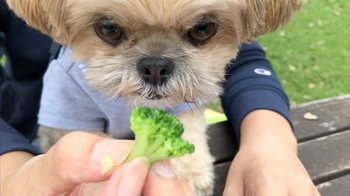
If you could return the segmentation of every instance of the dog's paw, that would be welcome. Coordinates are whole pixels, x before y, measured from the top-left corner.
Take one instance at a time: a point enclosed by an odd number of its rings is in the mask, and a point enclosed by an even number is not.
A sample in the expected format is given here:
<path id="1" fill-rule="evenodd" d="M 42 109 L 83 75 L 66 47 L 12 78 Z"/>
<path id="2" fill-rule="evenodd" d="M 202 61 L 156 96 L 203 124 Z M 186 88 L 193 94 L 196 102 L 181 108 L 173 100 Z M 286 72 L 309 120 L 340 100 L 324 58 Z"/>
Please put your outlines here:
<path id="1" fill-rule="evenodd" d="M 198 159 L 194 160 L 191 156 L 172 160 L 172 163 L 176 169 L 180 177 L 186 180 L 192 190 L 196 196 L 210 196 L 213 194 L 214 184 L 214 180 L 215 176 L 214 173 L 213 158 L 209 155 L 202 159 Z"/>

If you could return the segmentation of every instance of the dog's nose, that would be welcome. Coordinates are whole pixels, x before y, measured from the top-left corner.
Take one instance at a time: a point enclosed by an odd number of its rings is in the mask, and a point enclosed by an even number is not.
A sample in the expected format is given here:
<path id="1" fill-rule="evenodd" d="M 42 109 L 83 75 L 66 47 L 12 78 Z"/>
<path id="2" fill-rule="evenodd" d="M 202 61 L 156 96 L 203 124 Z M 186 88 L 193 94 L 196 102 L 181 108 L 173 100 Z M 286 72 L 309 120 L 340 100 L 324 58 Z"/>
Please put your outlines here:
<path id="1" fill-rule="evenodd" d="M 160 85 L 164 84 L 172 73 L 174 69 L 174 64 L 171 60 L 167 58 L 153 57 L 147 57 L 149 58 L 144 58 L 138 61 L 137 64 L 137 69 L 138 71 L 142 76 L 145 81 L 154 85 Z"/>

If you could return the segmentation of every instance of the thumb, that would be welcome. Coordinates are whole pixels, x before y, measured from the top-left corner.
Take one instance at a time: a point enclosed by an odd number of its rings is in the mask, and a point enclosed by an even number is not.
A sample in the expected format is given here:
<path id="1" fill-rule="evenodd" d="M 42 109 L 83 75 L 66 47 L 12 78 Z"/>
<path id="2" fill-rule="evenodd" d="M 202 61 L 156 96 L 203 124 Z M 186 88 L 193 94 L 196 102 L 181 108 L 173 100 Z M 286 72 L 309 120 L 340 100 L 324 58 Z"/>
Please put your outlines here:
<path id="1" fill-rule="evenodd" d="M 100 182 L 108 179 L 111 175 L 115 167 L 110 171 L 103 175 L 101 172 L 102 167 L 101 162 L 104 156 L 108 156 L 113 160 L 114 166 L 118 166 L 125 160 L 131 149 L 133 144 L 132 141 L 126 140 L 118 140 L 106 139 L 84 132 L 73 132 L 66 135 L 60 140 L 45 154 L 38 160 L 37 171 L 43 179 L 42 180 L 41 187 L 45 187 L 45 190 L 54 190 L 58 193 L 70 192 L 79 185 L 83 183 L 96 182 Z"/>
<path id="2" fill-rule="evenodd" d="M 176 196 L 180 195 L 187 196 L 193 196 L 194 194 L 185 180 L 178 176 L 176 171 L 169 161 L 168 160 L 164 161 L 160 161 L 153 164 L 146 181 L 143 192 L 143 195 L 147 196 L 150 195 L 166 195 L 170 196 L 172 195 Z"/>

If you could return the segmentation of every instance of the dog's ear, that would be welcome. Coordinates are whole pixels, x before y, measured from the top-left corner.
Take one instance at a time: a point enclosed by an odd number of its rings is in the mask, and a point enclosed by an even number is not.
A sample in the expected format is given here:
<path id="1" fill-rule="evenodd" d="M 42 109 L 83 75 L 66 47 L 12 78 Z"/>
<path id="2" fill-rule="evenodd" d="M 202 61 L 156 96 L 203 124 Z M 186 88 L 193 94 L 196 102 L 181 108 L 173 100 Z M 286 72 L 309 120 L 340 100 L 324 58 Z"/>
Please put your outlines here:
<path id="1" fill-rule="evenodd" d="M 68 34 L 66 25 L 63 23 L 65 22 L 64 17 L 64 7 L 67 0 L 7 0 L 7 3 L 10 9 L 11 9 L 30 26 L 39 30 L 43 33 L 48 35 L 52 37 L 56 41 L 62 44 L 66 44 L 68 41 Z"/>
<path id="2" fill-rule="evenodd" d="M 301 8 L 303 4 L 303 0 L 239 0 L 244 2 L 242 16 L 243 14 L 243 31 L 242 37 L 243 41 L 249 41 L 253 40 L 258 36 L 276 30 L 279 25 L 283 25 L 287 23 L 291 18 L 297 10 Z"/>

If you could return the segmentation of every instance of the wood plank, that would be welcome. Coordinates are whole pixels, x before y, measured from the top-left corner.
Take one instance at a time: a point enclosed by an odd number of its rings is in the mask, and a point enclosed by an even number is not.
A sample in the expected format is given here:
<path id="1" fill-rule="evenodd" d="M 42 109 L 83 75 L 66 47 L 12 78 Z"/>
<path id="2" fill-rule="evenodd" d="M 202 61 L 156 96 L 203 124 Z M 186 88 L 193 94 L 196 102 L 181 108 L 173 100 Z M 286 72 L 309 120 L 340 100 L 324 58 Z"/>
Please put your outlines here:
<path id="1" fill-rule="evenodd" d="M 229 169 L 231 162 L 231 161 L 223 163 L 222 163 L 215 165 L 215 178 L 216 176 L 215 183 L 214 192 L 213 196 L 222 196 L 223 191 L 224 191 L 226 180 L 226 179 Z"/>
<path id="2" fill-rule="evenodd" d="M 215 164 L 218 163 L 226 161 L 231 160 L 237 152 L 238 149 L 237 144 L 234 138 L 234 134 L 229 123 L 227 122 L 221 122 L 219 123 L 213 124 L 208 128 L 208 132 L 209 140 L 208 142 L 210 149 L 211 154 L 215 157 Z"/>
<path id="3" fill-rule="evenodd" d="M 350 185 L 349 187 L 350 179 L 350 174 L 343 176 L 317 185 L 317 188 L 320 192 L 322 196 L 342 196 L 349 195 L 350 191 Z M 226 176 L 228 172 L 231 162 L 225 162 L 227 163 L 222 163 L 215 166 L 216 181 L 214 189 L 214 193 L 213 196 L 221 196 L 224 190 L 226 181 Z"/>
<path id="4" fill-rule="evenodd" d="M 298 152 L 301 160 L 309 173 L 315 184 L 319 184 L 331 180 L 333 180 L 329 182 L 333 185 L 322 191 L 327 193 L 332 191 L 335 187 L 339 187 L 348 186 L 346 190 L 350 189 L 349 183 L 350 181 L 349 179 L 345 185 L 343 179 L 337 179 L 339 175 L 344 175 L 344 173 L 350 173 L 350 130 L 348 130 L 343 132 L 334 134 L 329 136 L 322 137 L 317 139 L 305 142 L 300 143 Z M 227 162 L 218 164 L 215 165 L 216 183 L 214 191 L 215 195 L 222 195 L 226 181 L 226 177 L 231 163 L 232 162 L 228 161 Z M 344 190 L 338 190 L 339 193 Z M 347 180 L 348 176 L 344 179 Z M 330 196 L 334 196 L 331 193 Z M 329 194 L 325 194 L 326 196 Z"/>
<path id="5" fill-rule="evenodd" d="M 292 108 L 291 113 L 293 121 L 295 128 L 295 134 L 299 141 L 303 141 L 314 138 L 322 136 L 327 135 L 350 128 L 350 94 L 342 96 L 324 100 L 316 101 L 309 103 L 303 104 Z M 303 116 L 308 112 L 318 116 L 318 120 L 305 120 Z"/>
<path id="6" fill-rule="evenodd" d="M 298 152 L 301 160 L 315 183 L 316 184 L 323 182 L 335 177 L 340 173 L 350 171 L 350 130 L 348 130 L 343 132 L 323 137 L 313 140 L 301 143 L 300 142 Z"/>
<path id="7" fill-rule="evenodd" d="M 305 104 L 292 108 L 291 112 L 295 129 L 295 134 L 299 141 L 304 141 L 331 134 L 342 131 L 350 127 L 350 95 L 346 95 L 346 96 L 313 102 L 309 104 Z M 233 130 L 228 122 L 221 122 L 210 125 L 208 129 L 209 140 L 209 144 L 211 152 L 215 157 L 215 163 L 221 162 L 232 159 L 232 158 L 237 151 L 238 147 L 233 135 Z M 303 119 L 303 115 L 307 112 L 311 112 L 319 117 L 319 120 L 313 121 Z"/>
<path id="8" fill-rule="evenodd" d="M 350 181 L 350 174 L 344 176 L 328 182 L 323 183 L 317 186 L 317 187 L 320 192 L 322 196 L 343 196 L 350 195 L 350 185 L 349 187 Z"/>

